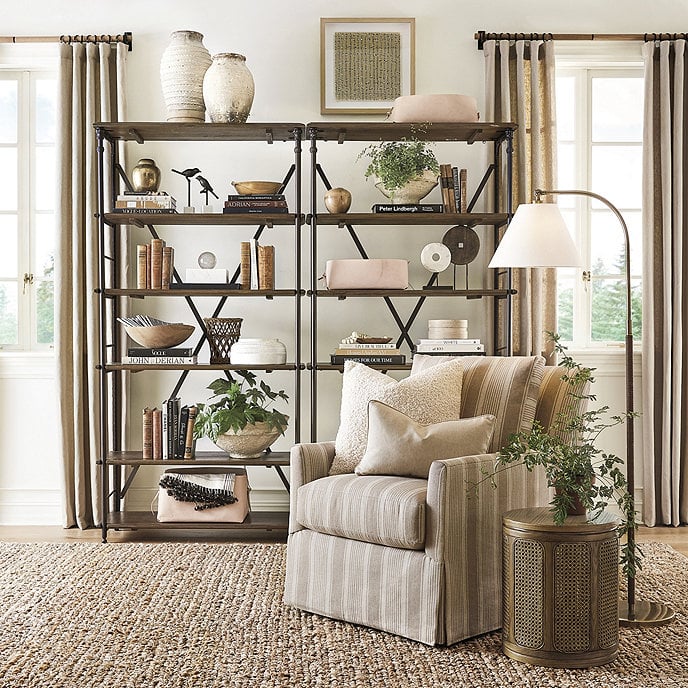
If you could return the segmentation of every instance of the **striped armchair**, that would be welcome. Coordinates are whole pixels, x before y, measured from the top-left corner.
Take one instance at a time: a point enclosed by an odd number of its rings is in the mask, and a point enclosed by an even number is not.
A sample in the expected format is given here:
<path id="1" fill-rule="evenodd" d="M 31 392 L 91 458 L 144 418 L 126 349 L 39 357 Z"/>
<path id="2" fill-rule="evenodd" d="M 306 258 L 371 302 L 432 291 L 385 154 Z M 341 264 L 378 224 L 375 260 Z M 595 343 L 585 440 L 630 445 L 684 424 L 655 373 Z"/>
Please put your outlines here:
<path id="1" fill-rule="evenodd" d="M 432 462 L 428 480 L 388 476 L 328 475 L 336 450 L 333 442 L 296 445 L 291 452 L 291 506 L 284 602 L 299 609 L 397 634 L 430 645 L 448 645 L 501 627 L 501 514 L 512 509 L 546 505 L 549 496 L 542 477 L 517 466 L 499 475 L 495 488 L 484 480 L 476 491 L 468 488 L 484 478 L 483 470 L 492 470 L 496 453 L 512 432 L 531 428 L 535 416 L 547 427 L 560 411 L 571 411 L 575 400 L 565 393 L 569 386 L 561 380 L 563 368 L 545 367 L 541 357 L 465 357 L 461 412 L 462 418 L 490 413 L 498 417 L 490 453 Z M 415 356 L 413 372 L 437 363 L 439 357 Z"/>

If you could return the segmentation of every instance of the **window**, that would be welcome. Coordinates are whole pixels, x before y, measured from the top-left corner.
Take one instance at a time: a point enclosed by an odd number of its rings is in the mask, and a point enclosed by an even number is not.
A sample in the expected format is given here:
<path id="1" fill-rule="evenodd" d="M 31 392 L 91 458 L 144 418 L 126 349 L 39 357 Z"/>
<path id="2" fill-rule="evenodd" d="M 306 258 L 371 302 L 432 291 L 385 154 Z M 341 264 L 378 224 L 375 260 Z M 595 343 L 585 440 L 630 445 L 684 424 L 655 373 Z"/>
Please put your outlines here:
<path id="1" fill-rule="evenodd" d="M 53 299 L 55 220 L 56 77 L 50 71 L 0 70 L 0 168 L 3 172 L 0 188 L 0 344 L 2 350 L 39 350 L 53 346 Z"/>
<path id="2" fill-rule="evenodd" d="M 629 229 L 631 248 L 632 301 L 634 338 L 639 342 L 641 334 L 642 245 L 641 240 L 643 73 L 641 66 L 572 65 L 558 62 L 556 81 L 558 151 L 558 175 L 557 188 L 590 190 L 606 198 L 619 209 Z M 556 200 L 581 252 L 583 269 L 561 269 L 558 273 L 558 331 L 564 341 L 575 348 L 616 346 L 624 341 L 626 330 L 626 292 L 623 233 L 618 220 L 604 203 L 582 196 L 556 196 Z"/>

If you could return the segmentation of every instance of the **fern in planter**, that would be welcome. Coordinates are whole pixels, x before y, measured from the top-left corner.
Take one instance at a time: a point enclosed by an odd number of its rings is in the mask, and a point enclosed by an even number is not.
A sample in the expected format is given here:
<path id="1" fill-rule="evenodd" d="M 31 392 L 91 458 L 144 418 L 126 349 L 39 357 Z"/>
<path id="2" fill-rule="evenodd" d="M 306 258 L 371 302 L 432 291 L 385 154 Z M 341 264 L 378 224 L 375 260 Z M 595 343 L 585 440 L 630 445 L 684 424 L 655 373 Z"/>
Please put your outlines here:
<path id="1" fill-rule="evenodd" d="M 498 454 L 493 470 L 485 476 L 493 482 L 496 475 L 516 465 L 523 465 L 529 471 L 542 467 L 549 486 L 555 489 L 555 494 L 550 503 L 554 523 L 561 526 L 570 514 L 574 503 L 578 501 L 588 515 L 589 520 L 593 520 L 611 503 L 615 503 L 621 514 L 621 522 L 617 530 L 621 539 L 638 526 L 632 496 L 628 493 L 626 477 L 622 470 L 623 460 L 614 454 L 603 451 L 596 443 L 604 430 L 626 423 L 627 418 L 638 416 L 634 413 L 609 416 L 609 406 L 603 406 L 574 415 L 560 414 L 547 432 L 536 420 L 531 431 L 514 434 Z M 559 365 L 568 370 L 562 379 L 570 385 L 569 393 L 575 402 L 583 398 L 593 403 L 597 398 L 592 394 L 576 394 L 575 389 L 587 382 L 593 383 L 593 369 L 581 366 L 568 355 L 557 334 L 548 333 L 560 358 Z M 635 577 L 643 554 L 635 541 L 631 547 L 626 540 L 621 545 L 621 562 L 625 575 Z"/>

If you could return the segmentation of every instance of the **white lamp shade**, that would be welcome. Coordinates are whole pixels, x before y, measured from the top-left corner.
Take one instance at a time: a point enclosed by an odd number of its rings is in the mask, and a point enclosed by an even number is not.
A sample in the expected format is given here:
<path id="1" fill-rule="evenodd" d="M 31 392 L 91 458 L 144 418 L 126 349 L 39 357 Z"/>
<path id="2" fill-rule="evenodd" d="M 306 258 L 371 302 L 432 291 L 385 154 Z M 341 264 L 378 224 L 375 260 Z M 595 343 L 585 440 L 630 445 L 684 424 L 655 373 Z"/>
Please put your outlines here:
<path id="1" fill-rule="evenodd" d="M 582 265 L 580 255 L 572 239 L 557 205 L 549 203 L 535 203 L 533 204 L 521 204 L 517 209 L 497 249 L 488 266 L 489 268 L 506 267 L 574 267 Z"/>

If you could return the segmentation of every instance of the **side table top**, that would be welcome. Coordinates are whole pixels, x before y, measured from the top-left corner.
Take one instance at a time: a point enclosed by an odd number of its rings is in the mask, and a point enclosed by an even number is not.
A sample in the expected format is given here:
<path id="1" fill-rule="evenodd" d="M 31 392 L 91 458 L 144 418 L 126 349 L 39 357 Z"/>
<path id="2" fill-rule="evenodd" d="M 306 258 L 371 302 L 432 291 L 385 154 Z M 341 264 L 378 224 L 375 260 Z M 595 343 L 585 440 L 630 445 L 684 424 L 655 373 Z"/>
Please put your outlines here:
<path id="1" fill-rule="evenodd" d="M 601 533 L 614 530 L 621 520 L 614 514 L 608 511 L 603 511 L 592 521 L 586 516 L 569 516 L 563 525 L 558 525 L 554 523 L 552 511 L 549 507 L 536 507 L 509 511 L 503 515 L 503 525 L 508 527 L 526 531 L 551 532 Z"/>

